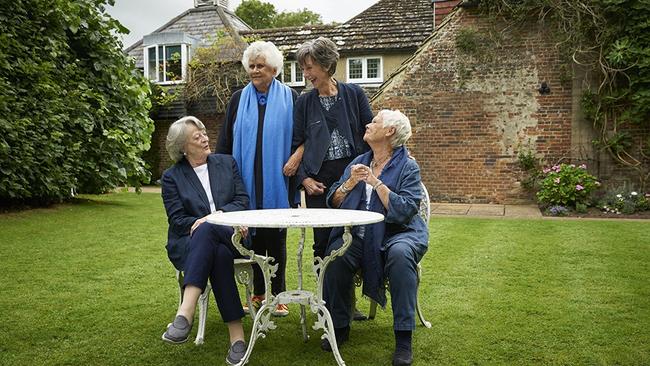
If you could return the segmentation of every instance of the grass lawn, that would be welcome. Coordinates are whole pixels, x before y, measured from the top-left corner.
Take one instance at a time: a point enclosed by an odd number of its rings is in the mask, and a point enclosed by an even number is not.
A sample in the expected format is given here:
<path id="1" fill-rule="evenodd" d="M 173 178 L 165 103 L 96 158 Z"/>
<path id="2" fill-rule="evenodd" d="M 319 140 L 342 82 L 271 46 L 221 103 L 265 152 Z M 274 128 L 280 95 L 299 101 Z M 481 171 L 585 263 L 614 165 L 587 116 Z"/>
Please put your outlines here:
<path id="1" fill-rule="evenodd" d="M 429 251 L 423 262 L 424 274 L 420 297 L 432 330 L 419 325 L 414 335 L 414 365 L 497 364 L 650 365 L 650 222 L 441 218 L 433 217 L 430 226 L 431 238 Z M 211 297 L 205 344 L 199 347 L 190 342 L 176 346 L 163 343 L 159 338 L 177 307 L 177 291 L 173 270 L 165 254 L 166 220 L 159 194 L 124 193 L 89 197 L 74 204 L 0 215 L 0 265 L 4 285 L 0 289 L 0 365 L 224 365 L 228 335 Z M 291 315 L 276 320 L 277 329 L 256 344 L 249 365 L 335 365 L 332 355 L 319 350 L 320 332 L 310 331 L 311 340 L 302 343 L 297 306 L 290 306 Z M 391 306 L 373 321 L 353 323 L 350 341 L 340 350 L 348 365 L 389 365 L 393 347 Z M 295 287 L 295 250 L 297 231 L 291 231 L 289 240 L 288 287 Z M 245 329 L 250 330 L 250 318 L 245 319 Z M 367 302 L 362 299 L 360 306 L 367 310 Z"/>

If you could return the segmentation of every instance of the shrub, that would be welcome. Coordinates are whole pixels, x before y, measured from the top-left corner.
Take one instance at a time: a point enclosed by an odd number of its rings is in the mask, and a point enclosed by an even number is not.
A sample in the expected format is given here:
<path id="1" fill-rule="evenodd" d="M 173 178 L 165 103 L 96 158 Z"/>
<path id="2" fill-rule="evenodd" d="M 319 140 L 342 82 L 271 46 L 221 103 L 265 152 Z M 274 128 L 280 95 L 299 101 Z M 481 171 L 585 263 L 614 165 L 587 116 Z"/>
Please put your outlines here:
<path id="1" fill-rule="evenodd" d="M 91 193 L 103 192 L 124 184 L 136 185 L 149 180 L 141 157 L 141 153 L 149 148 L 153 122 L 149 117 L 148 83 L 122 51 L 117 34 L 129 31 L 105 13 L 105 3 L 112 4 L 112 0 L 81 1 L 59 0 L 26 0 L 22 1 L 4 1 L 0 24 L 0 146 L 0 202 L 28 202 L 32 204 L 44 204 L 69 198 L 72 191 Z"/>
<path id="2" fill-rule="evenodd" d="M 576 166 L 573 164 L 560 164 L 543 170 L 544 177 L 540 184 L 540 189 L 537 193 L 537 197 L 540 203 L 548 205 L 561 205 L 567 207 L 576 207 L 577 204 L 588 204 L 590 194 L 600 184 L 594 176 L 587 172 L 585 165 Z"/>

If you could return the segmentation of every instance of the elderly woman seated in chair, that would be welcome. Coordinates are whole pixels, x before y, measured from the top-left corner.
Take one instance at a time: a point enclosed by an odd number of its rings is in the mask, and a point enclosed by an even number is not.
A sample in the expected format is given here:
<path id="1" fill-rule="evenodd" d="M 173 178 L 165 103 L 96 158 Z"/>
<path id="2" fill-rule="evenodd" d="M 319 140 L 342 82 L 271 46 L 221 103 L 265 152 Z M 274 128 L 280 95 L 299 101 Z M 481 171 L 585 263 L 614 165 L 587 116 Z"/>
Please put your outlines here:
<path id="1" fill-rule="evenodd" d="M 230 155 L 211 154 L 208 138 L 204 124 L 195 117 L 183 117 L 169 127 L 166 144 L 169 155 L 176 163 L 164 172 L 162 178 L 162 196 L 169 223 L 167 250 L 169 259 L 178 270 L 184 271 L 184 292 L 183 299 L 175 318 L 161 338 L 169 343 L 181 343 L 187 341 L 191 329 L 198 298 L 205 289 L 209 278 L 222 319 L 227 325 L 230 338 L 230 347 L 226 360 L 228 364 L 238 364 L 246 350 L 242 320 L 244 314 L 235 281 L 233 259 L 240 255 L 231 242 L 233 228 L 207 223 L 205 217 L 211 213 L 244 210 L 249 207 L 249 199 L 234 160 Z"/>
<path id="2" fill-rule="evenodd" d="M 404 145 L 411 135 L 411 126 L 408 118 L 399 111 L 383 110 L 366 127 L 364 138 L 372 150 L 355 158 L 347 167 L 342 177 L 329 190 L 327 201 L 329 207 L 373 211 L 385 214 L 385 221 L 356 228 L 352 230 L 353 242 L 344 255 L 331 263 L 325 275 L 324 294 L 326 305 L 332 316 L 338 345 L 345 343 L 349 337 L 353 297 L 353 275 L 361 268 L 363 277 L 363 293 L 382 306 L 387 305 L 383 281 L 388 280 L 391 299 L 396 347 L 393 356 L 393 365 L 412 365 L 411 337 L 415 326 L 415 308 L 417 292 L 417 264 L 428 249 L 428 230 L 425 222 L 417 212 L 423 195 L 419 167 L 415 160 L 411 159 Z M 343 229 L 337 227 L 331 234 L 327 253 L 342 246 Z M 325 338 L 321 345 L 324 350 L 331 351 L 330 343 Z"/>

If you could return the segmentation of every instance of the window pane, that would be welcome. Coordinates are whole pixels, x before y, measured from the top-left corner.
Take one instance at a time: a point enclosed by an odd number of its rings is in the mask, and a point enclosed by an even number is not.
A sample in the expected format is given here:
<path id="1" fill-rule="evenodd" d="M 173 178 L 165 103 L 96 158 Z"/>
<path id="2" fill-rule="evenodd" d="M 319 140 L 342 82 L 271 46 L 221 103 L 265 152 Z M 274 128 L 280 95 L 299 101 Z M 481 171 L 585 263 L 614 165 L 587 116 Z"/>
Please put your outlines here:
<path id="1" fill-rule="evenodd" d="M 379 72 L 380 59 L 378 58 L 371 58 L 367 59 L 367 78 L 378 78 L 380 77 Z"/>
<path id="2" fill-rule="evenodd" d="M 349 59 L 348 63 L 349 73 L 349 78 L 352 79 L 359 79 L 363 78 L 362 71 L 362 60 L 360 59 Z"/>
<path id="3" fill-rule="evenodd" d="M 292 82 L 291 77 L 291 64 L 290 62 L 286 62 L 284 63 L 283 74 L 283 82 L 290 83 L 288 82 Z"/>
<path id="4" fill-rule="evenodd" d="M 300 66 L 297 62 L 295 62 L 296 76 L 296 82 L 303 82 L 303 72 Z"/>
<path id="5" fill-rule="evenodd" d="M 158 81 L 165 81 L 164 74 L 164 50 L 163 46 L 158 46 L 158 64 L 157 62 L 158 70 Z"/>
<path id="6" fill-rule="evenodd" d="M 148 79 L 153 80 L 157 80 L 157 68 L 156 51 L 156 47 L 151 47 L 149 48 L 148 49 L 148 55 L 147 53 L 148 61 L 148 76 L 147 74 Z"/>
<path id="7" fill-rule="evenodd" d="M 165 46 L 166 76 L 165 81 L 176 81 L 182 79 L 181 58 L 181 45 L 175 46 Z"/>

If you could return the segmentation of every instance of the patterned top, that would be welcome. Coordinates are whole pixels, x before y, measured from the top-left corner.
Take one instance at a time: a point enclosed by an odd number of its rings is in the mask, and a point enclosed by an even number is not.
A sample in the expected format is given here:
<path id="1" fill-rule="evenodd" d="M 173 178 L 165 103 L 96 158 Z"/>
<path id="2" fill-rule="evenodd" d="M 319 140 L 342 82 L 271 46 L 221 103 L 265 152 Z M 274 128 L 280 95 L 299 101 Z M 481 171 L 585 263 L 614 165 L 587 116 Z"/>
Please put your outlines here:
<path id="1" fill-rule="evenodd" d="M 328 161 L 351 157 L 352 153 L 349 143 L 345 137 L 340 133 L 338 129 L 334 129 L 331 133 L 330 140 L 331 141 L 324 160 Z M 338 99 L 338 94 L 333 96 L 319 96 L 320 103 L 325 110 L 329 111 Z"/>
<path id="2" fill-rule="evenodd" d="M 329 146 L 325 157 L 325 161 L 331 160 L 335 160 L 350 157 L 352 156 L 352 152 L 349 143 L 345 137 L 340 133 L 338 129 L 334 129 L 331 134 L 331 141 Z"/>
<path id="3" fill-rule="evenodd" d="M 319 96 L 320 102 L 323 108 L 327 111 L 329 111 L 332 106 L 336 103 L 338 96 L 339 95 L 335 95 L 331 96 Z"/>

